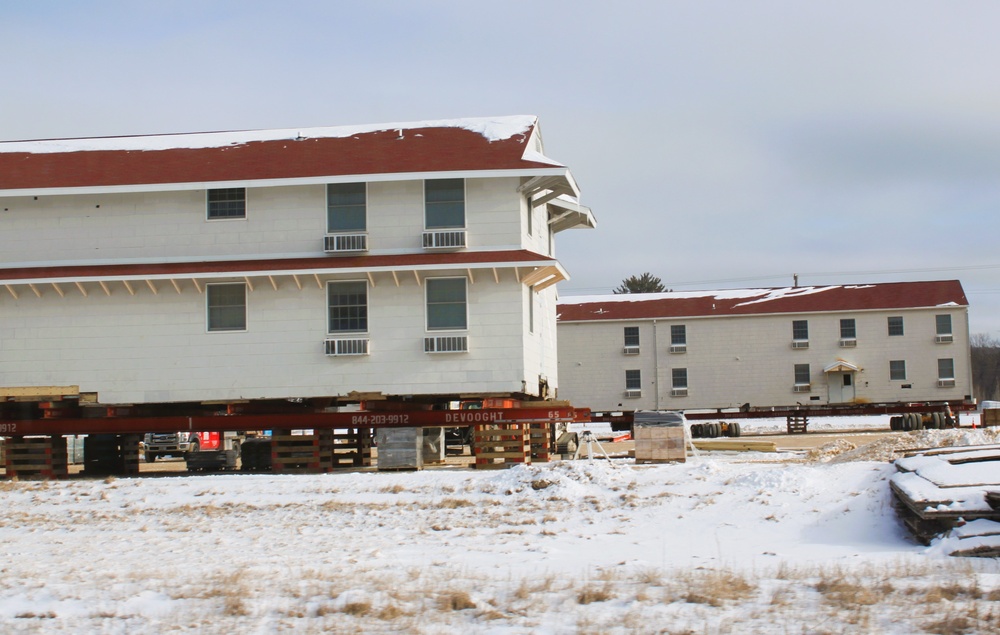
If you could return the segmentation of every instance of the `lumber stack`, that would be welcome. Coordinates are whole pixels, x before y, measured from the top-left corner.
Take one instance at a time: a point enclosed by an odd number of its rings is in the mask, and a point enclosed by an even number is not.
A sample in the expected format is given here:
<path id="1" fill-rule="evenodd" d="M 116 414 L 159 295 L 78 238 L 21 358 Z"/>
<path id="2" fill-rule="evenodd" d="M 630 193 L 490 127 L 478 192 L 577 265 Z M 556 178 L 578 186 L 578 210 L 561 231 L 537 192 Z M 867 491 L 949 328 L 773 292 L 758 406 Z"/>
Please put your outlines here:
<path id="1" fill-rule="evenodd" d="M 686 458 L 685 435 L 685 430 L 683 426 L 635 426 L 634 432 L 635 446 L 635 457 L 636 463 L 652 463 L 685 462 Z"/>
<path id="2" fill-rule="evenodd" d="M 370 428 L 354 428 L 350 429 L 329 431 L 331 443 L 330 452 L 331 469 L 338 469 L 364 467 L 372 467 L 372 434 Z"/>
<path id="3" fill-rule="evenodd" d="M 274 430 L 271 437 L 272 471 L 276 473 L 320 473 L 324 471 L 320 447 L 320 440 L 318 434 L 292 434 L 292 430 Z"/>
<path id="4" fill-rule="evenodd" d="M 552 424 L 544 423 L 530 423 L 529 429 L 531 452 L 531 462 L 548 462 L 551 460 L 552 448 L 550 428 Z"/>
<path id="5" fill-rule="evenodd" d="M 67 462 L 66 439 L 62 436 L 41 436 L 37 437 L 10 437 L 6 442 L 4 464 L 7 477 L 21 479 L 53 479 L 64 478 L 68 475 Z"/>
<path id="6" fill-rule="evenodd" d="M 759 452 L 777 452 L 776 443 L 772 441 L 756 440 L 722 439 L 714 439 L 708 440 L 701 439 L 692 441 L 692 445 L 698 450 L 713 451 Z"/>
<path id="7" fill-rule="evenodd" d="M 897 511 L 901 519 L 919 541 L 926 545 L 939 536 L 954 537 L 958 529 L 979 520 L 1000 523 L 1000 445 L 979 445 L 930 449 L 917 452 L 895 461 L 897 472 L 890 480 L 890 486 L 895 498 Z M 987 535 L 976 541 L 977 553 L 963 553 L 970 550 L 956 547 L 952 555 L 978 555 L 993 548 L 1000 552 L 1000 535 Z M 980 522 L 977 527 L 991 526 Z M 962 530 L 970 535 L 970 530 Z"/>
<path id="8" fill-rule="evenodd" d="M 519 464 L 530 464 L 532 459 L 530 428 L 530 424 L 505 423 L 499 424 L 476 425 L 473 434 L 472 452 L 475 458 L 474 467 L 478 469 L 503 469 Z"/>
<path id="9" fill-rule="evenodd" d="M 803 414 L 791 414 L 786 417 L 786 428 L 788 434 L 803 434 L 807 433 L 808 421 L 807 415 Z"/>

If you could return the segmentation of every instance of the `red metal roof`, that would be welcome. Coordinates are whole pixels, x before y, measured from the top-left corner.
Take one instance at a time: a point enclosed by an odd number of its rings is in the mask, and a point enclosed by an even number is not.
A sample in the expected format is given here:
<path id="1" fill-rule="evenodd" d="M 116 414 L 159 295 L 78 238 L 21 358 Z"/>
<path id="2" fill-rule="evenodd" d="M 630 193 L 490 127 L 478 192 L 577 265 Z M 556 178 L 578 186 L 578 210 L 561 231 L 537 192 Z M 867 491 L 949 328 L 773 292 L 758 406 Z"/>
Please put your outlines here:
<path id="1" fill-rule="evenodd" d="M 492 263 L 513 266 L 517 263 L 530 263 L 535 266 L 556 265 L 555 259 L 526 250 L 498 251 L 405 254 L 399 255 L 330 256 L 322 257 L 169 263 L 119 264 L 32 267 L 0 269 L 0 281 L 12 282 L 17 281 L 29 282 L 48 279 L 111 278 L 151 276 L 173 276 L 180 277 L 199 274 L 220 274 L 247 275 L 255 272 L 327 270 L 334 273 L 339 269 L 362 269 L 422 267 L 440 265 L 443 269 Z"/>
<path id="2" fill-rule="evenodd" d="M 968 306 L 968 302 L 959 280 L 944 281 L 884 283 L 861 285 L 679 292 L 656 294 L 625 294 L 606 296 L 565 297 L 559 300 L 559 322 L 572 322 L 605 320 L 665 319 L 669 318 L 788 313 L 796 313 L 937 307 L 949 305 Z"/>
<path id="3" fill-rule="evenodd" d="M 559 165 L 533 153 L 525 160 L 526 141 L 538 123 L 533 117 L 508 118 L 528 123 L 525 132 L 494 140 L 480 132 L 460 125 L 474 120 L 418 123 L 411 127 L 384 130 L 366 130 L 343 136 L 317 136 L 298 139 L 294 132 L 279 139 L 238 141 L 240 133 L 207 133 L 203 135 L 187 135 L 104 139 L 0 143 L 0 190 L 123 186 L 153 184 L 217 182 L 385 174 L 549 168 Z M 237 139 L 216 147 L 183 147 L 186 140 L 225 136 Z M 100 149 L 106 147 L 142 147 L 142 139 L 157 140 L 146 149 Z M 175 137 L 177 147 L 167 147 Z M 32 151 L 32 144 L 45 151 Z M 254 139 L 255 135 L 247 133 L 246 139 Z"/>

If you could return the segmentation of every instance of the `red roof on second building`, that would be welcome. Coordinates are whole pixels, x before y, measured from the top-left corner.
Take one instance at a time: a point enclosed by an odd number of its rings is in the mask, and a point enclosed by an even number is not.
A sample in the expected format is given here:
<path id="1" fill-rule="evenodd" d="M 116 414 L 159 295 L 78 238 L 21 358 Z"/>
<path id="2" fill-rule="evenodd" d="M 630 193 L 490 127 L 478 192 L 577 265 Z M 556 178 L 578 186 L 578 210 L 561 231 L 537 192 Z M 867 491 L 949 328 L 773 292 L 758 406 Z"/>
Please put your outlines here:
<path id="1" fill-rule="evenodd" d="M 792 313 L 902 309 L 969 305 L 959 280 L 939 281 L 884 283 L 864 285 L 790 287 L 785 288 L 728 290 L 566 297 L 559 299 L 559 322 L 575 322 L 605 320 L 624 320 Z"/>

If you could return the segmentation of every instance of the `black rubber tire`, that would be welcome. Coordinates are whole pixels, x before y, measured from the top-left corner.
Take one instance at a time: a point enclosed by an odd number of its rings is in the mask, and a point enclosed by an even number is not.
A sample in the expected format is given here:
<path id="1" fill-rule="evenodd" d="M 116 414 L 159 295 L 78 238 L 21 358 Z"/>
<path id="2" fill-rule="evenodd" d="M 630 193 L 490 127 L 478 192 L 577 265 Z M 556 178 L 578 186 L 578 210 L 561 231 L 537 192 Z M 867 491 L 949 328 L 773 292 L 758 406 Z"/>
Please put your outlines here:
<path id="1" fill-rule="evenodd" d="M 717 438 L 722 436 L 722 427 L 721 423 L 713 423 L 713 438 Z"/>
<path id="2" fill-rule="evenodd" d="M 914 413 L 914 429 L 918 431 L 924 429 L 923 419 L 923 415 L 920 413 Z"/>
<path id="3" fill-rule="evenodd" d="M 690 428 L 690 432 L 691 438 L 700 438 L 700 424 L 691 424 Z"/>
<path id="4" fill-rule="evenodd" d="M 890 419 L 890 431 L 900 431 L 900 416 L 891 416 Z"/>
<path id="5" fill-rule="evenodd" d="M 901 430 L 907 432 L 912 431 L 912 420 L 908 412 L 907 414 L 902 415 L 901 426 Z"/>
<path id="6" fill-rule="evenodd" d="M 932 413 L 933 427 L 936 429 L 944 429 L 944 420 L 943 413 L 937 412 Z"/>
<path id="7" fill-rule="evenodd" d="M 742 433 L 742 428 L 740 423 L 738 422 L 737 422 L 733 424 L 735 428 L 735 437 L 741 437 Z"/>
<path id="8" fill-rule="evenodd" d="M 146 451 L 148 452 L 145 452 L 145 461 L 148 463 L 154 463 L 157 455 L 155 453 Z"/>

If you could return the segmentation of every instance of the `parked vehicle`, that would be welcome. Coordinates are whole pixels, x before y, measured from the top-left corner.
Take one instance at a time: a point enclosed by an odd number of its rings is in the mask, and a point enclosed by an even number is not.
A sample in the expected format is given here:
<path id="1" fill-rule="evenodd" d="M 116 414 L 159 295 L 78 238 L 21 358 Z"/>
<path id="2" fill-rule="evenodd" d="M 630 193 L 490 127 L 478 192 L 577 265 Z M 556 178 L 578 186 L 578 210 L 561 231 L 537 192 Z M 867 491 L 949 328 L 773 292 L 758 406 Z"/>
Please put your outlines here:
<path id="1" fill-rule="evenodd" d="M 213 432 L 188 432 L 150 433 L 145 435 L 144 441 L 146 461 L 152 463 L 157 457 L 168 456 L 184 457 L 189 471 L 223 469 L 235 469 L 240 455 L 240 447 L 246 439 L 246 433 L 233 431 Z"/>
<path id="2" fill-rule="evenodd" d="M 181 457 L 190 451 L 199 451 L 201 444 L 198 433 L 186 432 L 164 432 L 160 433 L 148 433 L 144 435 L 143 444 L 146 463 L 152 463 L 158 458 L 166 456 Z"/>

